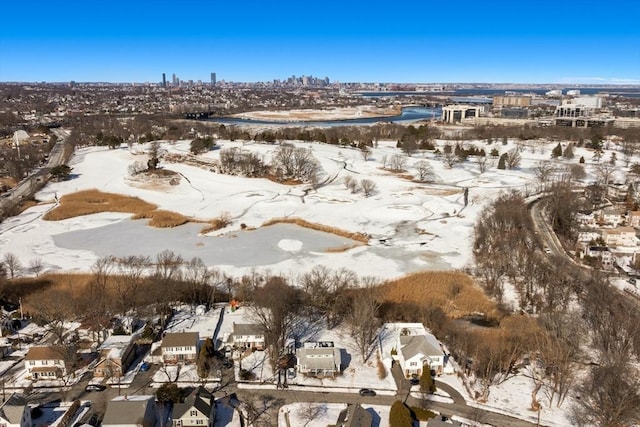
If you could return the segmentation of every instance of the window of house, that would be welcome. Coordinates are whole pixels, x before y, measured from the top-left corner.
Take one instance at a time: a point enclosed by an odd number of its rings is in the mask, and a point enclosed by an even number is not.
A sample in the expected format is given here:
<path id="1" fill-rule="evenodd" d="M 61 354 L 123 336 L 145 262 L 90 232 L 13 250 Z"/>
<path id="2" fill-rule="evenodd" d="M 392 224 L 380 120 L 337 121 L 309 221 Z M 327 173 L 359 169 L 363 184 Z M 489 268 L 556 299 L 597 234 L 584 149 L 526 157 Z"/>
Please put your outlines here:
<path id="1" fill-rule="evenodd" d="M 35 366 L 35 361 L 29 361 L 29 365 L 31 366 Z"/>
<path id="2" fill-rule="evenodd" d="M 199 425 L 203 425 L 204 423 L 204 421 L 200 419 L 198 419 L 197 421 L 196 419 L 196 424 Z"/>
<path id="3" fill-rule="evenodd" d="M 197 411 L 195 410 L 191 410 L 190 412 L 190 416 L 194 417 L 197 416 Z"/>
<path id="4" fill-rule="evenodd" d="M 417 366 L 419 364 L 416 362 L 410 362 L 410 366 L 413 367 Z"/>

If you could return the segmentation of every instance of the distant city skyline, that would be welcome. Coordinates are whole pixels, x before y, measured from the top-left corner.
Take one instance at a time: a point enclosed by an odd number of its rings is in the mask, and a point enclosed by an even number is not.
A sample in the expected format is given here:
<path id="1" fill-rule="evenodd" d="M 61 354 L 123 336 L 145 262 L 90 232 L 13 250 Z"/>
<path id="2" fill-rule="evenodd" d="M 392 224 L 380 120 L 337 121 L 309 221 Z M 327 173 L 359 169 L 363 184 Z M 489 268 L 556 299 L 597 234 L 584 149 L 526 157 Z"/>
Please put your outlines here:
<path id="1" fill-rule="evenodd" d="M 640 84 L 640 32 L 637 21 L 640 11 L 640 3 L 633 0 L 608 2 L 585 0 L 579 3 L 542 0 L 533 2 L 479 1 L 436 2 L 426 1 L 385 2 L 371 1 L 358 5 L 331 0 L 309 3 L 262 2 L 257 0 L 235 3 L 198 0 L 170 1 L 134 1 L 110 0 L 102 8 L 87 7 L 85 2 L 71 0 L 62 2 L 9 2 L 3 5 L 3 24 L 0 28 L 0 81 L 39 82 L 162 82 L 162 74 L 182 76 L 186 80 L 209 82 L 214 71 L 217 81 L 249 82 L 281 80 L 293 75 L 327 76 L 334 82 L 425 83 L 471 83 Z"/>

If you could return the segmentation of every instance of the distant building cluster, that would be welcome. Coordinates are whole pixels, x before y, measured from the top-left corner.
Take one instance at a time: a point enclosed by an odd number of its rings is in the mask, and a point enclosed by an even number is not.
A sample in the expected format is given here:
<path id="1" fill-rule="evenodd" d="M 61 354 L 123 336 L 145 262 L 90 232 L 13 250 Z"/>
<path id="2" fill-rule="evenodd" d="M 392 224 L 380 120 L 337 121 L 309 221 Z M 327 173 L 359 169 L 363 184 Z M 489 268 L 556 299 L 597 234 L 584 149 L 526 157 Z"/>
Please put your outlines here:
<path id="1" fill-rule="evenodd" d="M 182 80 L 174 73 L 172 74 L 172 78 L 170 82 L 167 81 L 166 73 L 162 73 L 162 77 L 161 86 L 165 88 L 171 86 L 171 87 L 190 86 L 201 86 L 207 84 L 211 86 L 211 87 L 215 87 L 217 82 L 217 77 L 215 72 L 211 72 L 210 77 L 209 83 L 206 83 L 201 80 L 193 81 L 195 80 Z"/>

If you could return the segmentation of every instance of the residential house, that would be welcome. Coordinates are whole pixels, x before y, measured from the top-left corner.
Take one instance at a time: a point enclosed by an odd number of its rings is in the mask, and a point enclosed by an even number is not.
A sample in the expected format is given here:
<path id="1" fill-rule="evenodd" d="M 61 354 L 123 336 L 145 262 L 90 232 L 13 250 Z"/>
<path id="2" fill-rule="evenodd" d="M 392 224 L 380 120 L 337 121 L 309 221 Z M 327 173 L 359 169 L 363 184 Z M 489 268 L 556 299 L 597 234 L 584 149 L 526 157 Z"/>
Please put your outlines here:
<path id="1" fill-rule="evenodd" d="M 58 379 L 67 375 L 66 355 L 68 354 L 68 350 L 61 346 L 35 346 L 30 348 L 24 360 L 26 370 L 28 374 L 33 380 L 44 379 Z"/>
<path id="2" fill-rule="evenodd" d="M 603 229 L 603 238 L 606 245 L 612 247 L 619 247 L 617 246 L 630 247 L 637 246 L 637 240 L 635 230 L 634 228 L 627 226 L 610 229 Z"/>
<path id="3" fill-rule="evenodd" d="M 373 426 L 373 417 L 372 413 L 364 409 L 360 404 L 356 403 L 357 404 L 349 404 L 347 408 L 340 413 L 335 427 L 369 427 Z"/>
<path id="4" fill-rule="evenodd" d="M 212 394 L 202 387 L 198 387 L 185 399 L 184 403 L 177 403 L 173 405 L 172 420 L 173 427 L 189 427 L 204 426 L 213 427 L 213 423 L 215 418 L 215 399 Z"/>
<path id="5" fill-rule="evenodd" d="M 0 427 L 31 427 L 32 423 L 31 416 L 31 409 L 28 405 L 26 399 L 20 395 L 13 393 L 9 398 L 0 405 Z"/>
<path id="6" fill-rule="evenodd" d="M 596 224 L 596 219 L 592 211 L 581 211 L 576 214 L 576 220 L 579 225 L 587 227 L 596 227 L 597 223 Z"/>
<path id="7" fill-rule="evenodd" d="M 129 396 L 125 395 L 116 397 L 108 402 L 107 408 L 102 423 L 102 427 L 155 427 L 160 424 L 157 415 L 158 411 L 154 396 L 150 395 L 137 395 Z"/>
<path id="8" fill-rule="evenodd" d="M 628 213 L 627 220 L 627 224 L 632 227 L 635 228 L 640 228 L 640 211 L 631 211 Z"/>
<path id="9" fill-rule="evenodd" d="M 297 368 L 299 372 L 305 375 L 317 377 L 321 377 L 334 376 L 340 373 L 342 368 L 341 363 L 341 350 L 335 347 L 333 342 L 305 342 L 302 348 L 298 349 L 296 353 L 297 359 Z"/>
<path id="10" fill-rule="evenodd" d="M 240 324 L 233 322 L 233 330 L 227 339 L 227 346 L 244 349 L 254 348 L 258 350 L 263 350 L 265 346 L 264 326 L 257 324 Z"/>
<path id="11" fill-rule="evenodd" d="M 428 333 L 422 324 L 406 324 L 406 327 L 402 327 L 398 336 L 396 344 L 396 358 L 400 365 L 406 378 L 418 377 L 422 374 L 423 366 L 427 366 L 438 373 L 442 373 L 444 368 L 445 360 L 445 354 L 440 344 L 434 336 Z"/>
<path id="12" fill-rule="evenodd" d="M 128 369 L 136 358 L 136 345 L 132 340 L 132 336 L 126 335 L 112 335 L 105 340 L 99 348 L 99 355 L 98 360 L 94 368 L 94 377 L 114 378 L 122 376 Z"/>
<path id="13" fill-rule="evenodd" d="M 578 242 L 589 244 L 587 243 L 598 240 L 601 236 L 600 232 L 592 230 L 579 230 L 577 234 L 577 238 Z"/>
<path id="14" fill-rule="evenodd" d="M 587 246 L 584 250 L 584 255 L 592 258 L 596 258 L 600 259 L 603 267 L 608 267 L 612 266 L 613 260 L 613 256 L 611 252 L 608 247 L 604 246 Z"/>
<path id="15" fill-rule="evenodd" d="M 622 219 L 620 214 L 617 210 L 613 209 L 603 209 L 600 216 L 600 221 L 603 225 L 607 225 L 615 228 L 621 223 Z"/>
<path id="16" fill-rule="evenodd" d="M 186 364 L 191 363 L 195 363 L 197 359 L 199 348 L 199 332 L 183 332 L 181 333 L 167 333 L 163 338 L 161 346 L 162 352 L 163 363 L 168 364 L 175 364 L 182 363 Z"/>

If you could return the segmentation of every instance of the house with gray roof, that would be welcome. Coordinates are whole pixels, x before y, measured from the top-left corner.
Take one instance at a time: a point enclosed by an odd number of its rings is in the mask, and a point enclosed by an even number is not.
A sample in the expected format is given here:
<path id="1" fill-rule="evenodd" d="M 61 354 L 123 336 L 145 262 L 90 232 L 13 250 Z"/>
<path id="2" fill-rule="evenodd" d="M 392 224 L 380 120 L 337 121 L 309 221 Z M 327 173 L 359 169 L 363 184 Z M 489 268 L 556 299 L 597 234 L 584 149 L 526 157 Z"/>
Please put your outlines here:
<path id="1" fill-rule="evenodd" d="M 174 404 L 172 414 L 172 423 L 173 427 L 195 427 L 204 426 L 213 427 L 215 416 L 215 400 L 212 394 L 202 387 L 196 389 L 186 398 L 184 403 L 178 403 Z"/>
<path id="2" fill-rule="evenodd" d="M 28 406 L 27 401 L 24 397 L 14 392 L 9 398 L 0 405 L 0 426 L 9 427 L 31 427 L 32 423 L 31 416 L 31 408 Z"/>
<path id="3" fill-rule="evenodd" d="M 402 328 L 397 340 L 397 359 L 406 378 L 417 377 L 422 375 L 423 366 L 427 366 L 438 373 L 443 373 L 445 356 L 444 352 L 440 344 L 434 336 L 426 331 L 422 325 L 418 327 L 410 327 Z"/>
<path id="4" fill-rule="evenodd" d="M 357 404 L 349 404 L 347 408 L 340 413 L 335 427 L 369 427 L 373 426 L 373 417 L 372 413 L 364 409 L 360 404 L 356 403 Z"/>
<path id="5" fill-rule="evenodd" d="M 341 349 L 335 347 L 333 342 L 305 342 L 303 347 L 298 349 L 296 353 L 298 371 L 304 375 L 316 377 L 325 377 L 329 376 L 333 377 L 341 372 Z"/>
<path id="6" fill-rule="evenodd" d="M 161 424 L 158 419 L 158 411 L 154 396 L 150 395 L 140 395 L 126 396 L 117 396 L 109 402 L 102 422 L 102 427 L 156 427 Z"/>
<path id="7" fill-rule="evenodd" d="M 195 363 L 197 359 L 199 348 L 199 332 L 183 332 L 181 333 L 168 333 L 164 336 L 161 344 L 163 363 L 167 364 L 188 363 Z"/>
<path id="8" fill-rule="evenodd" d="M 265 334 L 264 327 L 259 324 L 242 324 L 233 322 L 233 330 L 226 339 L 226 345 L 233 348 L 242 349 L 247 349 L 254 348 L 258 350 L 263 350 L 265 347 Z"/>

